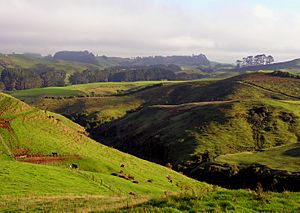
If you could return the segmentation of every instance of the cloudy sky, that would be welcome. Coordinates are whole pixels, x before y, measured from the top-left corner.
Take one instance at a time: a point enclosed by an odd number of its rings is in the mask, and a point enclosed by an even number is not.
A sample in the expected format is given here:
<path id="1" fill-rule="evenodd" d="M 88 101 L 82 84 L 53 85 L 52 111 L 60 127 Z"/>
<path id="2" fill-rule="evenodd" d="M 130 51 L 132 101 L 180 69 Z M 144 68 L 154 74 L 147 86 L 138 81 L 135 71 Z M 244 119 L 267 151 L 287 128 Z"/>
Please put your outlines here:
<path id="1" fill-rule="evenodd" d="M 274 55 L 277 61 L 291 59 L 300 57 L 300 1 L 295 0 L 184 0 L 0 0 L 0 52 L 8 53 L 15 52 L 38 52 L 44 54 L 51 54 L 60 50 L 88 50 L 100 55 L 132 57 L 139 55 L 143 56 L 154 55 L 186 55 L 205 53 L 211 60 L 227 62 L 233 62 L 238 58 L 251 54 L 265 53 Z"/>

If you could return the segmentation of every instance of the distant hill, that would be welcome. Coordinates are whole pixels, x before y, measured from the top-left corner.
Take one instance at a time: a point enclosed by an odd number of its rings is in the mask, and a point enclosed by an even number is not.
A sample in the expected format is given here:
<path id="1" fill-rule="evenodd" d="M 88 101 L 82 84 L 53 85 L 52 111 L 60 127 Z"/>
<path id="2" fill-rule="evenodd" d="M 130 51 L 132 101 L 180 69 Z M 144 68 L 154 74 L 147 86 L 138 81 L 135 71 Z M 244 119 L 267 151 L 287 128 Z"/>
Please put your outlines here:
<path id="1" fill-rule="evenodd" d="M 156 65 L 160 65 L 158 64 L 167 65 L 174 64 L 180 66 L 192 66 L 194 67 L 203 65 L 208 66 L 210 63 L 206 56 L 203 54 L 198 54 L 200 55 L 186 56 L 165 56 L 141 57 L 137 57 L 133 59 L 127 61 L 121 62 L 122 67 L 123 66 L 135 66 Z"/>
<path id="2" fill-rule="evenodd" d="M 96 56 L 96 58 L 98 62 L 99 66 L 107 68 L 108 67 L 120 66 L 121 63 L 124 62 L 131 60 L 129 58 L 115 57 L 111 57 L 103 55 L 104 56 Z"/>
<path id="3" fill-rule="evenodd" d="M 91 53 L 87 51 L 62 51 L 55 53 L 53 57 L 55 58 L 54 59 L 62 60 L 79 62 L 84 63 L 94 64 L 97 65 L 98 63 L 97 59 L 96 58 L 93 53 Z"/>
<path id="4" fill-rule="evenodd" d="M 93 67 L 98 67 L 97 65 L 81 63 L 72 61 L 56 60 L 52 57 L 47 56 L 45 57 L 38 57 L 38 55 L 34 55 L 25 53 L 26 54 L 1 54 L 0 52 L 0 69 L 4 67 L 11 68 L 17 68 L 15 67 L 26 69 L 30 69 L 40 65 L 45 65 L 49 67 L 52 67 L 58 70 L 62 70 L 67 72 L 68 73 L 72 73 L 76 71 L 82 71 L 88 68 Z"/>
<path id="5" fill-rule="evenodd" d="M 265 65 L 253 66 L 243 67 L 235 70 L 240 71 L 249 71 L 266 70 L 273 70 L 290 69 L 300 69 L 300 59 L 296 59 L 294 60 L 283 62 L 276 63 Z M 299 72 L 300 74 L 300 71 Z"/>
<path id="6" fill-rule="evenodd" d="M 29 53 L 24 53 L 23 55 L 30 58 L 43 58 L 43 56 L 42 55 L 38 53 L 34 53 L 28 52 Z"/>

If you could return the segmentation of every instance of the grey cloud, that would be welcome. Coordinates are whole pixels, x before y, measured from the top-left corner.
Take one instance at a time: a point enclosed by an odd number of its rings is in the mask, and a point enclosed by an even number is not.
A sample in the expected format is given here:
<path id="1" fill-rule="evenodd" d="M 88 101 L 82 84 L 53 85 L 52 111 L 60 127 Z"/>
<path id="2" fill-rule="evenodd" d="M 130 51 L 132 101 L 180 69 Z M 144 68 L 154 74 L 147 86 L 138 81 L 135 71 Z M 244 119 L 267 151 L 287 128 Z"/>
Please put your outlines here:
<path id="1" fill-rule="evenodd" d="M 231 62 L 245 55 L 263 52 L 274 55 L 281 59 L 286 59 L 298 57 L 300 28 L 300 22 L 299 15 L 292 12 L 281 11 L 261 5 L 257 5 L 245 1 L 235 4 L 236 1 L 210 1 L 213 6 L 209 7 L 199 6 L 192 0 L 180 1 L 160 0 L 52 0 L 0 0 L 0 52 L 22 52 L 33 51 L 47 54 L 63 49 L 81 50 L 87 49 L 99 54 L 127 56 L 169 54 L 189 54 L 206 53 L 210 59 Z"/>

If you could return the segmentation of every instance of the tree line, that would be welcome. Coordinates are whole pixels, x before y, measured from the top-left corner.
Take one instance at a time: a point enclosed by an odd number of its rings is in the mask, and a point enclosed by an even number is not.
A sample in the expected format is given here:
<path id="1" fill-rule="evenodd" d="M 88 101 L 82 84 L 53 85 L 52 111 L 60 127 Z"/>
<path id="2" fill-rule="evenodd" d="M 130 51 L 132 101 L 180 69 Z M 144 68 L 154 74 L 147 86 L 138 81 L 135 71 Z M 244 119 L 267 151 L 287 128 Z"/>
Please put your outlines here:
<path id="1" fill-rule="evenodd" d="M 178 80 L 175 73 L 182 69 L 175 65 L 152 65 L 154 66 L 149 66 L 127 67 L 113 67 L 105 69 L 101 71 L 97 69 L 89 69 L 82 72 L 76 72 L 70 76 L 69 81 L 73 84 L 80 84 L 96 82 L 123 82 L 138 81 L 161 80 Z"/>
<path id="2" fill-rule="evenodd" d="M 237 67 L 238 68 L 253 66 L 266 65 L 270 64 L 274 62 L 274 57 L 270 55 L 268 56 L 264 55 L 266 54 L 262 54 L 260 55 L 244 57 L 242 60 L 238 60 L 236 61 Z"/>
<path id="3" fill-rule="evenodd" d="M 89 68 L 80 72 L 75 72 L 68 77 L 66 72 L 43 64 L 39 64 L 32 68 L 26 68 L 16 67 L 12 68 L 4 67 L 0 76 L 0 90 L 4 90 L 8 91 L 55 86 L 65 86 L 66 82 L 70 82 L 70 84 L 82 84 L 96 82 L 123 82 L 139 81 L 162 80 L 188 80 L 206 77 L 201 74 L 189 74 L 182 72 L 180 67 L 175 65 L 158 65 L 146 66 L 124 67 L 112 67 L 101 70 L 97 68 Z"/>
<path id="4" fill-rule="evenodd" d="M 55 86 L 65 86 L 66 73 L 65 71 L 57 70 L 55 68 L 44 65 L 39 64 L 32 68 L 23 68 L 19 67 L 9 68 L 6 67 L 2 70 L 0 80 L 0 89 L 7 90 L 7 91 L 18 90 L 46 87 Z"/>

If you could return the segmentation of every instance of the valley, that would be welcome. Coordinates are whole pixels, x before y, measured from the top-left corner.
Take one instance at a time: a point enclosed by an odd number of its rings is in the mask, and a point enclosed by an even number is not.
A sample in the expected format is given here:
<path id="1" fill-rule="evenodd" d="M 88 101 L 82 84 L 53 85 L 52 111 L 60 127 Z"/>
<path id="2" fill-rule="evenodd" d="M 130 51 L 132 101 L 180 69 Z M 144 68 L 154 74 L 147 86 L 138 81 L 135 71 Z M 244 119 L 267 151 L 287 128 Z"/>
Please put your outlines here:
<path id="1" fill-rule="evenodd" d="M 300 21 L 299 16 L 300 2 L 293 0 L 280 1 L 258 0 L 231 1 L 219 0 L 78 0 L 74 1 L 68 0 L 1 0 L 0 15 L 0 213 L 93 213 L 103 212 L 154 213 L 260 213 L 264 212 L 285 213 L 300 212 Z"/>
<path id="2" fill-rule="evenodd" d="M 298 198 L 300 189 L 296 187 L 300 179 L 299 149 L 298 145 L 300 137 L 300 80 L 297 75 L 281 71 L 261 71 L 259 72 L 247 72 L 227 78 L 207 78 L 192 80 L 169 81 L 165 80 L 125 82 L 98 82 L 92 83 L 8 91 L 1 93 L 0 104 L 0 162 L 1 196 L 0 208 L 9 211 L 35 211 L 40 208 L 47 211 L 64 211 L 67 205 L 67 210 L 94 211 L 105 211 L 117 209 L 140 211 L 145 208 L 154 211 L 167 211 L 170 207 L 179 210 L 204 209 L 208 211 L 219 209 L 237 211 L 244 209 L 257 211 L 299 208 Z M 281 199 L 278 192 L 286 194 Z M 234 196 L 234 201 L 228 198 Z"/>
<path id="3" fill-rule="evenodd" d="M 82 85 L 67 87 L 89 94 L 92 90 L 94 95 L 67 97 L 69 96 L 48 97 L 47 88 L 38 90 L 47 97 L 41 97 L 32 90 L 18 91 L 10 94 L 20 97 L 25 93 L 22 98 L 33 97 L 31 104 L 41 109 L 55 112 L 66 116 L 85 127 L 92 138 L 105 144 L 147 160 L 170 166 L 174 169 L 194 178 L 229 187 L 226 182 L 215 182 L 213 177 L 205 178 L 202 173 L 219 164 L 227 164 L 224 168 L 220 169 L 220 178 L 225 179 L 224 175 L 231 174 L 232 166 L 238 170 L 250 167 L 255 164 L 265 166 L 270 169 L 280 170 L 280 166 L 264 161 L 264 156 L 262 150 L 271 150 L 279 146 L 288 147 L 299 142 L 300 121 L 299 92 L 300 82 L 297 78 L 289 77 L 282 77 L 280 72 L 258 72 L 238 76 L 222 80 L 204 80 L 180 82 L 152 82 L 120 83 L 116 84 L 104 83 Z M 297 156 L 290 159 L 295 171 L 299 168 Z M 249 160 L 234 161 L 229 157 L 235 155 Z M 254 189 L 259 182 L 259 177 L 255 181 L 247 186 Z M 285 159 L 283 155 L 278 155 L 279 162 Z M 244 188 L 240 185 L 234 186 L 230 183 L 230 187 Z M 245 153 L 254 153 L 252 158 Z M 292 189 L 292 184 L 284 187 Z M 107 88 L 113 92 L 107 93 Z M 257 157 L 261 161 L 254 161 Z M 231 175 L 227 178 L 232 179 Z"/>

